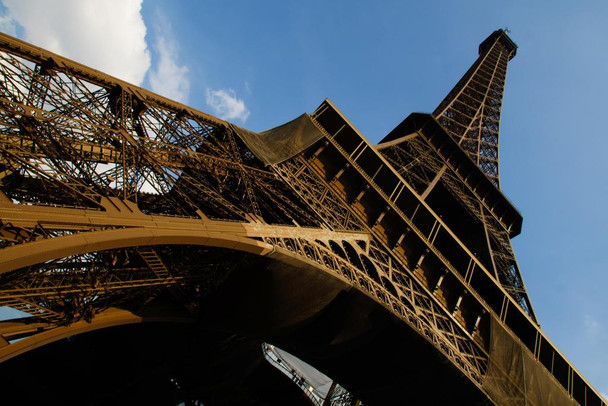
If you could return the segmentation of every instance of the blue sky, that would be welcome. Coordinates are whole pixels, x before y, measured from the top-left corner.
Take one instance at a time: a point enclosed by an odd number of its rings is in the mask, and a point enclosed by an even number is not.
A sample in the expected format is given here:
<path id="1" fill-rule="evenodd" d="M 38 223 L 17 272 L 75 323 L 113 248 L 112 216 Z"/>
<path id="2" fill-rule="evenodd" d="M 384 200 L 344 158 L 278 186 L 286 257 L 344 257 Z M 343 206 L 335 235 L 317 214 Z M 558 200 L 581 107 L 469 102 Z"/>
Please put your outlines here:
<path id="1" fill-rule="evenodd" d="M 606 294 L 608 282 L 608 193 L 606 184 L 608 142 L 604 122 L 608 115 L 608 1 L 520 1 L 498 2 L 478 1 L 198 1 L 138 0 L 62 1 L 4 0 L 0 29 L 193 106 L 256 131 L 271 128 L 317 107 L 325 97 L 330 98 L 373 144 L 378 141 L 412 111 L 431 112 L 476 58 L 478 44 L 496 28 L 508 27 L 519 49 L 509 66 L 501 126 L 500 165 L 502 189 L 524 215 L 523 233 L 512 241 L 542 329 L 597 389 L 608 394 L 608 298 Z"/>

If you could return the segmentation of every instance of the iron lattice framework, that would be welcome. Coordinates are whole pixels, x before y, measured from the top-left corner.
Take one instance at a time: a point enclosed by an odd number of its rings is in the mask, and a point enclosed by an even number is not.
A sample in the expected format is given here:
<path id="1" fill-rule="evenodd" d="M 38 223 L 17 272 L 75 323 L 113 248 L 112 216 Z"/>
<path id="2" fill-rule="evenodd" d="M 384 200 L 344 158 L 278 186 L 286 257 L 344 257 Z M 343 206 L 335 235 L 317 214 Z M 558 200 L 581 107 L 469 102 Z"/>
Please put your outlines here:
<path id="1" fill-rule="evenodd" d="M 279 263 L 281 269 L 308 269 L 357 291 L 434 349 L 445 368 L 454 368 L 474 389 L 495 404 L 541 404 L 544 395 L 514 379 L 495 351 L 497 333 L 532 362 L 538 377 L 554 397 L 586 405 L 605 405 L 599 396 L 545 336 L 536 323 L 510 245 L 510 238 L 519 232 L 522 218 L 497 188 L 498 115 L 509 51 L 506 34 L 498 31 L 482 44 L 482 56 L 434 115 L 440 124 L 426 115 L 412 115 L 377 148 L 370 145 L 328 100 L 306 119 L 315 127 L 316 139 L 292 156 L 270 163 L 252 151 L 250 132 L 2 34 L 0 41 L 0 304 L 29 313 L 33 317 L 0 322 L 0 362 L 6 362 L 40 345 L 82 332 L 142 321 L 141 310 L 168 297 L 183 310 L 179 317 L 187 322 L 200 316 L 200 303 L 226 281 L 233 270 L 248 264 L 252 270 Z M 343 386 L 371 405 L 375 396 L 347 385 Z M 497 66 L 487 83 L 488 63 Z"/>
<path id="2" fill-rule="evenodd" d="M 498 154 L 499 130 L 501 108 L 504 91 L 508 61 L 515 56 L 517 48 L 504 31 L 498 29 L 479 46 L 479 58 L 441 103 L 433 113 L 435 118 L 468 154 L 471 158 L 492 181 L 495 185 L 499 187 L 499 158 Z"/>
<path id="3" fill-rule="evenodd" d="M 486 266 L 494 272 L 495 277 L 531 317 L 535 319 L 533 308 L 527 293 L 511 243 L 510 238 L 519 233 L 519 225 L 516 230 L 504 224 L 486 204 L 484 195 L 475 191 L 476 186 L 463 181 L 461 176 L 446 161 L 422 136 L 412 136 L 395 139 L 403 135 L 396 128 L 378 147 L 384 156 L 423 198 L 427 197 L 439 182 L 483 229 L 485 240 L 479 250 L 481 256 L 486 258 Z M 441 126 L 498 189 L 499 181 L 498 144 L 501 107 L 508 61 L 515 56 L 517 47 L 501 29 L 488 37 L 479 47 L 479 58 L 435 110 L 432 115 Z"/>

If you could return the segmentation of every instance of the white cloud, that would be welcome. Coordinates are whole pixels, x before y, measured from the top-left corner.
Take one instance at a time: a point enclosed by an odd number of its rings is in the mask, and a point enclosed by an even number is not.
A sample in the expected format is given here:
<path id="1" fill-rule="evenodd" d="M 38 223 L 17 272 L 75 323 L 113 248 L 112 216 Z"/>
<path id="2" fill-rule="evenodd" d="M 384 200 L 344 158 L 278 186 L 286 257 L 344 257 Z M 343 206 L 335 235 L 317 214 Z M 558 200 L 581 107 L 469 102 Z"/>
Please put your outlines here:
<path id="1" fill-rule="evenodd" d="M 13 27 L 15 22 L 22 26 L 25 40 L 46 49 L 137 85 L 141 84 L 150 65 L 150 55 L 145 41 L 146 29 L 141 13 L 142 0 L 49 0 L 45 1 L 29 0 L 1 0 L 7 9 L 7 15 L 0 23 L 2 29 Z"/>
<path id="2" fill-rule="evenodd" d="M 6 16 L 0 16 L 0 30 L 15 36 L 19 25 L 24 40 L 96 69 L 137 85 L 141 85 L 151 65 L 150 53 L 146 41 L 146 26 L 141 14 L 142 0 L 0 0 L 7 9 Z M 149 83 L 152 90 L 166 97 L 186 103 L 190 89 L 187 66 L 178 63 L 178 43 L 172 34 L 170 24 L 161 14 L 157 13 L 154 31 L 153 47 L 156 54 L 155 66 L 149 71 Z M 223 118 L 246 121 L 250 113 L 243 100 L 238 98 L 232 89 L 207 89 L 206 101 L 215 114 Z"/>
<path id="3" fill-rule="evenodd" d="M 583 321 L 586 335 L 589 339 L 593 340 L 597 340 L 601 338 L 604 333 L 604 329 L 602 325 L 594 318 L 590 315 L 586 314 Z"/>
<path id="4" fill-rule="evenodd" d="M 190 83 L 187 76 L 188 72 L 188 68 L 177 64 L 178 45 L 171 32 L 170 24 L 163 17 L 157 16 L 159 26 L 156 27 L 155 32 L 156 39 L 155 44 L 155 49 L 158 54 L 158 60 L 155 67 L 150 73 L 149 80 L 152 90 L 168 98 L 185 103 L 187 102 L 190 87 Z"/>
<path id="5" fill-rule="evenodd" d="M 238 119 L 244 122 L 250 114 L 249 110 L 246 107 L 244 101 L 238 98 L 233 89 L 221 89 L 215 90 L 207 89 L 206 96 L 206 103 L 210 106 L 214 113 L 222 118 L 229 119 Z"/>

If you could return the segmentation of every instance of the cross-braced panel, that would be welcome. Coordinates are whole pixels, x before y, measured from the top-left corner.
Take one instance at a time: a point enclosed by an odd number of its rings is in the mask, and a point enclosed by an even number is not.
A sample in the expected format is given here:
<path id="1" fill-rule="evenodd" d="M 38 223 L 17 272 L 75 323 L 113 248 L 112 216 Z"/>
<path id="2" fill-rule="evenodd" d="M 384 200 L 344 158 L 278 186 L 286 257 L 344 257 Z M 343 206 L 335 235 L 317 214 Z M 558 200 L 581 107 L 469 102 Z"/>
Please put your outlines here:
<path id="1" fill-rule="evenodd" d="M 0 53 L 0 251 L 0 303 L 32 314 L 29 325 L 2 323 L 0 330 L 0 356 L 10 357 L 12 342 L 44 333 L 96 321 L 99 316 L 136 318 L 104 311 L 112 306 L 134 311 L 151 302 L 168 298 L 196 317 L 200 302 L 244 262 L 251 269 L 273 261 L 316 272 L 364 293 L 375 307 L 384 308 L 432 346 L 482 391 L 489 360 L 490 320 L 508 326 L 546 368 L 547 354 L 567 371 L 567 382 L 581 379 L 524 313 L 527 302 L 510 303 L 525 294 L 508 241 L 512 220 L 493 222 L 500 205 L 476 207 L 465 180 L 441 176 L 452 163 L 418 139 L 389 158 L 393 164 L 406 160 L 408 166 L 396 172 L 327 101 L 311 120 L 322 136 L 302 153 L 272 165 L 259 160 L 233 125 L 27 45 L 2 39 L 6 52 Z M 501 46 L 510 51 L 501 34 L 482 46 L 482 57 L 439 115 L 443 125 L 498 187 L 498 123 L 506 63 Z M 447 188 L 475 218 L 493 217 L 484 224 L 493 235 L 487 240 L 498 270 L 514 280 L 494 275 L 424 200 L 435 184 Z M 466 162 L 492 190 L 496 189 L 463 154 L 461 162 Z M 508 280 L 509 291 L 495 282 Z M 562 379 L 560 385 L 578 396 Z"/>
<path id="2" fill-rule="evenodd" d="M 434 111 L 433 115 L 436 119 L 467 153 L 470 157 L 491 180 L 498 188 L 499 184 L 499 162 L 498 149 L 500 116 L 508 61 L 514 56 L 516 48 L 503 31 L 499 30 L 492 35 L 480 47 L 480 57 L 448 95 Z"/>

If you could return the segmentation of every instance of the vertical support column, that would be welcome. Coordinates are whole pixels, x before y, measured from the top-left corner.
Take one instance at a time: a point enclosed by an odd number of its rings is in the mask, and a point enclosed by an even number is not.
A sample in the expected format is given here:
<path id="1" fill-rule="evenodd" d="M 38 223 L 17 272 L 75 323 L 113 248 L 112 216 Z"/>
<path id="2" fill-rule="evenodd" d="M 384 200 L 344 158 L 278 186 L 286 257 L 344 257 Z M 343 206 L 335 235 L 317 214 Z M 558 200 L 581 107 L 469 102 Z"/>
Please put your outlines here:
<path id="1" fill-rule="evenodd" d="M 332 396 L 333 396 L 336 389 L 337 384 L 338 383 L 334 380 L 331 385 L 325 398 L 323 402 L 322 406 L 331 406 L 331 402 Z"/>

